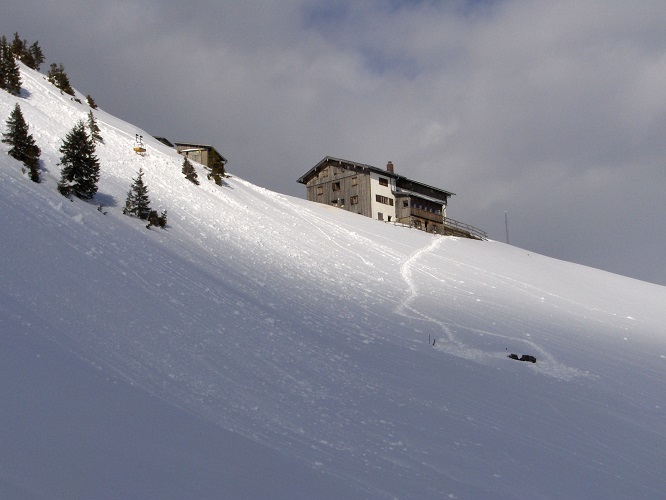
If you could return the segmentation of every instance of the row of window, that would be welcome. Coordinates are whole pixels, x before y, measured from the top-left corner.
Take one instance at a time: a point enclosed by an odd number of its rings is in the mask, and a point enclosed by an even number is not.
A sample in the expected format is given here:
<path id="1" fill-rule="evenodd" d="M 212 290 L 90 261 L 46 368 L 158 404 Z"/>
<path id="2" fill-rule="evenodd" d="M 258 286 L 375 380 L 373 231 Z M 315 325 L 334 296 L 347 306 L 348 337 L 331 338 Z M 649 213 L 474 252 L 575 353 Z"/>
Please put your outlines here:
<path id="1" fill-rule="evenodd" d="M 414 208 L 438 214 L 442 214 L 442 211 L 431 206 L 426 206 L 420 203 L 413 203 Z M 376 194 L 376 200 L 378 203 L 393 206 L 394 204 L 394 200 L 386 196 Z M 332 185 L 332 191 L 336 192 L 340 190 L 340 182 L 334 182 Z M 332 204 L 344 205 L 343 199 L 338 198 L 331 201 Z M 353 205 L 358 204 L 358 196 L 356 195 L 350 198 L 350 203 Z M 317 195 L 323 195 L 324 186 L 317 186 Z M 402 203 L 403 208 L 409 208 L 409 200 L 403 200 Z"/>
<path id="2" fill-rule="evenodd" d="M 442 210 L 437 208 L 435 208 L 432 206 L 427 206 L 420 203 L 413 203 L 413 208 L 418 209 L 425 211 L 432 212 L 430 213 L 442 214 Z"/>
<path id="3" fill-rule="evenodd" d="M 382 195 L 376 194 L 376 201 L 379 203 L 394 206 L 394 199 Z M 331 200 L 332 204 L 344 205 L 344 199 L 339 198 Z M 350 198 L 350 203 L 353 205 L 358 204 L 358 195 L 355 195 Z M 332 188 L 333 192 L 341 190 L 339 183 L 333 183 Z M 323 186 L 317 186 L 317 195 L 323 195 Z M 409 202 L 403 202 L 403 206 L 407 207 Z"/>
<path id="4" fill-rule="evenodd" d="M 345 199 L 343 198 L 339 198 L 331 200 L 331 204 L 336 206 L 343 207 L 345 204 Z M 353 205 L 357 205 L 358 203 L 358 196 L 356 195 L 350 197 L 350 204 Z"/>
<path id="5" fill-rule="evenodd" d="M 394 200 L 391 198 L 384 196 L 380 195 L 376 195 L 376 200 L 378 203 L 385 204 L 392 206 L 394 205 Z"/>

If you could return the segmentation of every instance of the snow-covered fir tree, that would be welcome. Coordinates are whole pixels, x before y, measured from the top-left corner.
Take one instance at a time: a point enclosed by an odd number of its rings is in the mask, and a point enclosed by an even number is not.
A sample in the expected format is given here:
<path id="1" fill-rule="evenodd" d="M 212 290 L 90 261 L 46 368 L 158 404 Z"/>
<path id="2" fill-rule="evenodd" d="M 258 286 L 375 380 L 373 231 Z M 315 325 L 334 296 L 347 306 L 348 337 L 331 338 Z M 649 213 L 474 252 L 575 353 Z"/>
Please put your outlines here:
<path id="1" fill-rule="evenodd" d="M 90 110 L 88 116 L 87 124 L 90 134 L 90 136 L 95 143 L 104 143 L 103 137 L 101 136 L 100 129 L 95 118 L 92 110 Z"/>
<path id="2" fill-rule="evenodd" d="M 24 118 L 19 104 L 17 103 L 6 122 L 7 132 L 3 134 L 2 142 L 11 145 L 8 154 L 24 164 L 29 171 L 31 180 L 40 182 L 39 161 L 41 150 L 36 144 L 32 135 L 28 133 L 29 128 Z"/>
<path id="3" fill-rule="evenodd" d="M 94 99 L 90 95 L 86 95 L 86 101 L 91 108 L 93 109 L 97 109 L 98 106 L 97 105 Z"/>
<path id="4" fill-rule="evenodd" d="M 198 175 L 194 167 L 187 157 L 185 157 L 182 166 L 182 172 L 188 180 L 192 182 L 197 185 L 201 184 L 198 179 Z"/>
<path id="5" fill-rule="evenodd" d="M 14 37 L 10 46 L 12 51 L 16 57 L 20 59 L 26 48 L 27 44 L 26 40 L 22 40 L 18 33 L 19 32 L 14 32 Z"/>
<path id="6" fill-rule="evenodd" d="M 18 33 L 16 32 L 10 47 L 16 59 L 20 60 L 24 64 L 30 68 L 38 71 L 41 65 L 44 61 L 44 56 L 38 42 L 34 42 L 32 45 L 28 45 L 28 43 L 25 39 L 21 39 Z"/>
<path id="7" fill-rule="evenodd" d="M 123 213 L 127 215 L 132 215 L 144 220 L 148 218 L 151 212 L 149 196 L 148 195 L 148 189 L 143 180 L 144 173 L 140 167 L 137 177 L 133 179 L 133 181 L 128 193 Z"/>
<path id="8" fill-rule="evenodd" d="M 52 63 L 48 72 L 47 77 L 48 81 L 54 85 L 61 90 L 61 91 L 70 95 L 74 95 L 74 91 L 70 83 L 67 75 L 62 64 L 58 64 Z"/>
<path id="9" fill-rule="evenodd" d="M 23 61 L 27 66 L 34 70 L 39 71 L 41 65 L 45 60 L 43 53 L 37 41 L 35 41 L 30 47 L 27 51 L 25 57 L 28 61 Z"/>
<path id="10" fill-rule="evenodd" d="M 6 37 L 3 35 L 0 39 L 0 87 L 14 95 L 19 95 L 21 86 L 21 78 L 19 66 L 11 49 L 10 45 L 7 41 Z"/>
<path id="11" fill-rule="evenodd" d="M 65 196 L 73 195 L 83 199 L 92 199 L 97 191 L 100 172 L 100 167 L 98 159 L 95 154 L 95 146 L 93 141 L 87 133 L 84 122 L 80 120 L 67 135 L 60 149 L 62 170 L 58 190 Z"/>
<path id="12" fill-rule="evenodd" d="M 28 43 L 25 39 L 22 39 L 16 31 L 12 42 L 8 44 L 10 50 L 13 54 L 16 60 L 19 60 L 31 69 L 39 71 L 41 65 L 45 59 L 42 51 L 37 41 L 30 45 Z"/>

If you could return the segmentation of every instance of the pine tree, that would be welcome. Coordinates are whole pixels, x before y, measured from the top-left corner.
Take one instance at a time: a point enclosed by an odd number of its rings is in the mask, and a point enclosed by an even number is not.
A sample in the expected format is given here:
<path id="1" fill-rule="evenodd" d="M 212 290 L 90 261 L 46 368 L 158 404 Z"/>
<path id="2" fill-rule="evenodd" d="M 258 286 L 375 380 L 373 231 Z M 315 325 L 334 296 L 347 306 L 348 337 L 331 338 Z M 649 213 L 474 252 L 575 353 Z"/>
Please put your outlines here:
<path id="1" fill-rule="evenodd" d="M 128 192 L 126 199 L 122 214 L 126 215 L 134 215 L 135 209 L 135 197 L 131 186 Z"/>
<path id="2" fill-rule="evenodd" d="M 65 72 L 63 64 L 56 65 L 55 63 L 52 63 L 48 72 L 47 73 L 47 80 L 61 90 L 61 91 L 73 96 L 74 95 L 74 91 L 70 84 L 69 80 Z"/>
<path id="3" fill-rule="evenodd" d="M 153 226 L 158 226 L 163 229 L 166 227 L 167 221 L 167 210 L 165 209 L 159 217 L 156 210 L 151 210 L 147 218 L 148 219 L 148 223 L 145 228 L 149 229 Z"/>
<path id="4" fill-rule="evenodd" d="M 24 61 L 26 65 L 27 65 L 32 69 L 39 71 L 41 65 L 45 60 L 43 53 L 37 41 L 35 41 L 28 50 L 29 55 L 30 55 L 32 60 L 30 64 Z"/>
<path id="5" fill-rule="evenodd" d="M 56 63 L 52 63 L 47 73 L 47 80 L 51 83 L 57 87 L 58 86 L 57 82 L 58 74 L 58 66 Z"/>
<path id="6" fill-rule="evenodd" d="M 93 98 L 89 95 L 86 95 L 86 100 L 89 106 L 93 109 L 97 109 L 98 106 L 97 105 Z"/>
<path id="7" fill-rule="evenodd" d="M 137 178 L 134 179 L 128 193 L 123 213 L 127 215 L 133 215 L 143 220 L 148 219 L 151 212 L 150 206 L 150 202 L 148 194 L 148 189 L 143 180 L 143 173 L 142 169 L 139 169 Z"/>
<path id="8" fill-rule="evenodd" d="M 14 38 L 11 45 L 11 49 L 15 56 L 20 59 L 27 47 L 27 43 L 23 39 L 22 41 L 17 31 L 14 34 Z"/>
<path id="9" fill-rule="evenodd" d="M 92 109 L 88 115 L 88 127 L 90 132 L 90 136 L 95 143 L 105 143 L 100 133 L 100 129 L 93 114 Z"/>
<path id="10" fill-rule="evenodd" d="M 8 152 L 9 155 L 21 162 L 27 167 L 30 173 L 30 178 L 35 182 L 40 182 L 39 163 L 40 149 L 36 144 L 32 135 L 28 133 L 28 126 L 23 116 L 19 104 L 16 104 L 6 123 L 8 132 L 3 134 L 2 142 L 11 146 Z"/>
<path id="11" fill-rule="evenodd" d="M 25 51 L 21 56 L 16 56 L 17 60 L 18 59 L 24 64 L 28 67 L 34 69 L 35 63 L 32 55 L 29 51 Z"/>
<path id="12" fill-rule="evenodd" d="M 5 36 L 0 37 L 0 88 L 1 88 L 15 95 L 20 95 L 21 82 L 20 69 L 9 44 L 8 43 Z"/>
<path id="13" fill-rule="evenodd" d="M 6 77 L 5 52 L 5 48 L 7 45 L 7 38 L 3 35 L 0 39 L 0 89 L 6 89 Z"/>
<path id="14" fill-rule="evenodd" d="M 10 45 L 10 49 L 14 55 L 14 57 L 30 68 L 38 71 L 41 65 L 44 61 L 44 56 L 38 43 L 39 42 L 34 42 L 30 47 L 25 39 L 22 40 L 17 32 L 14 35 L 14 39 Z"/>
<path id="15" fill-rule="evenodd" d="M 95 146 L 93 141 L 86 132 L 84 121 L 79 121 L 67 135 L 60 149 L 62 166 L 61 177 L 58 187 L 59 192 L 65 196 L 73 195 L 84 200 L 93 198 L 98 189 L 99 173 L 100 169 L 99 162 L 95 154 Z"/>
<path id="16" fill-rule="evenodd" d="M 215 164 L 211 167 L 210 172 L 207 176 L 208 180 L 213 179 L 216 184 L 222 186 L 222 178 L 226 176 L 224 165 L 220 164 Z"/>
<path id="17" fill-rule="evenodd" d="M 182 171 L 186 178 L 187 179 L 197 185 L 199 185 L 198 175 L 194 167 L 187 157 L 185 157 L 183 162 Z"/>

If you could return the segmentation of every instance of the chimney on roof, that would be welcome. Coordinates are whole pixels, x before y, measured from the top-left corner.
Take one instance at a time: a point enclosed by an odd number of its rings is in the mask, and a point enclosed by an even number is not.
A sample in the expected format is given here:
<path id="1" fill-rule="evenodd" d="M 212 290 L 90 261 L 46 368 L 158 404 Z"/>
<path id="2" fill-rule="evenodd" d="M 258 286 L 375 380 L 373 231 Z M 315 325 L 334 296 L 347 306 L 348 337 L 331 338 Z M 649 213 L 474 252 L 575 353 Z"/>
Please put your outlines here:
<path id="1" fill-rule="evenodd" d="M 391 173 L 394 173 L 394 167 L 392 161 L 388 161 L 386 168 L 387 171 Z"/>

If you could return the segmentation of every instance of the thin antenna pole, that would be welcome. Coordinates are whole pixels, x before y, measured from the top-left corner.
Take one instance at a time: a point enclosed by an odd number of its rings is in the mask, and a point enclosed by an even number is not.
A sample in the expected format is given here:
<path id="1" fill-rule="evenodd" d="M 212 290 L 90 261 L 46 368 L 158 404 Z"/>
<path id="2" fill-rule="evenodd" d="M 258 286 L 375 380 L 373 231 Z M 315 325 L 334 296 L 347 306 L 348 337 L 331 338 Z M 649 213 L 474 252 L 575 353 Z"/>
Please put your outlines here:
<path id="1" fill-rule="evenodd" d="M 505 216 L 505 221 L 506 239 L 506 243 L 509 244 L 509 235 L 508 220 L 508 216 L 507 211 L 504 212 Z"/>

